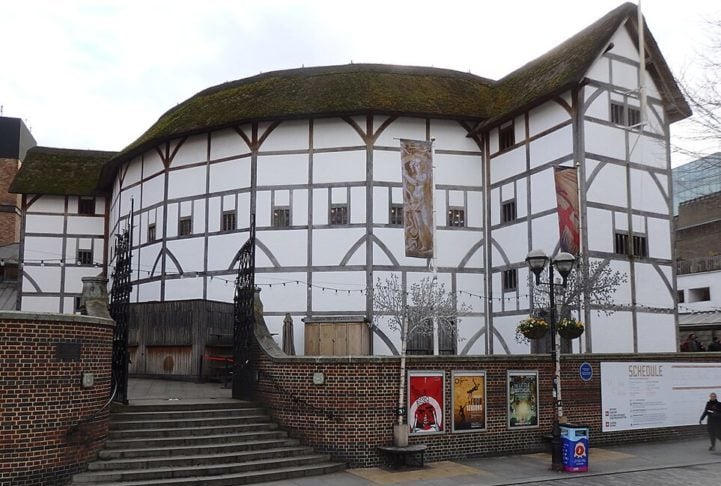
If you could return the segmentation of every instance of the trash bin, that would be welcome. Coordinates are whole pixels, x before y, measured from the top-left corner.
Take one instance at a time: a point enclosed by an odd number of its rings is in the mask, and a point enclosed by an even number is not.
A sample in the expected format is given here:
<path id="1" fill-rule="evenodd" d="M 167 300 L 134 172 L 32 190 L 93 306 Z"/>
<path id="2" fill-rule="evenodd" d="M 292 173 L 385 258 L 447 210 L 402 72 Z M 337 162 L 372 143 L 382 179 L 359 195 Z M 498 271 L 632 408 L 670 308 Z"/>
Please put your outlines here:
<path id="1" fill-rule="evenodd" d="M 578 426 L 567 424 L 560 424 L 561 431 L 562 449 L 562 463 L 564 471 L 573 472 L 587 472 L 588 470 L 589 427 Z"/>

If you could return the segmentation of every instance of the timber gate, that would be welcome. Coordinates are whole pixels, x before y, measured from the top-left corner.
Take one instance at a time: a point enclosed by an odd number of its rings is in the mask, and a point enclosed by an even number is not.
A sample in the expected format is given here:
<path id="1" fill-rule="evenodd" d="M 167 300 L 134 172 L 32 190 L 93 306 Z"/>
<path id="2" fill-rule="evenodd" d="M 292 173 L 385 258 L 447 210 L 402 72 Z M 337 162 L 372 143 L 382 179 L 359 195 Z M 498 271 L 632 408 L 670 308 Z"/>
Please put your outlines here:
<path id="1" fill-rule="evenodd" d="M 233 353 L 234 363 L 232 397 L 238 399 L 252 399 L 254 384 L 253 364 L 251 360 L 251 349 L 254 327 L 255 267 L 255 214 L 251 215 L 250 234 L 249 238 L 240 249 L 238 256 L 239 268 L 235 283 L 234 304 Z"/>
<path id="2" fill-rule="evenodd" d="M 116 235 L 115 250 L 115 266 L 110 296 L 110 313 L 115 322 L 112 355 L 112 379 L 115 396 L 114 400 L 126 404 L 128 403 L 128 373 L 129 363 L 128 340 L 129 313 L 130 295 L 132 287 L 131 283 L 132 261 L 132 208 L 127 228 L 120 234 Z"/>

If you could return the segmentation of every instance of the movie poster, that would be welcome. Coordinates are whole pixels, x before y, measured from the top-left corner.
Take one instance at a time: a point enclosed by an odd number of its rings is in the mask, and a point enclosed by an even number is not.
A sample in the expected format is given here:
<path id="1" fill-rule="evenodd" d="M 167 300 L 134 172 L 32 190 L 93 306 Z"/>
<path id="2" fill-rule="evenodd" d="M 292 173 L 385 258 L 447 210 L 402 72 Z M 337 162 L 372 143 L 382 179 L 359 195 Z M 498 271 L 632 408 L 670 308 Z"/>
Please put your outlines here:
<path id="1" fill-rule="evenodd" d="M 507 381 L 508 385 L 508 428 L 512 429 L 519 428 L 523 428 L 538 427 L 538 375 L 537 371 L 508 371 Z"/>
<path id="2" fill-rule="evenodd" d="M 440 372 L 410 371 L 408 378 L 408 401 L 409 407 L 408 414 L 409 434 L 421 434 L 442 432 L 444 428 L 443 420 L 444 414 L 443 408 L 444 400 L 444 373 Z"/>
<path id="3" fill-rule="evenodd" d="M 486 427 L 485 372 L 473 371 L 458 371 L 453 373 L 452 398 L 453 415 L 452 432 L 484 430 Z"/>

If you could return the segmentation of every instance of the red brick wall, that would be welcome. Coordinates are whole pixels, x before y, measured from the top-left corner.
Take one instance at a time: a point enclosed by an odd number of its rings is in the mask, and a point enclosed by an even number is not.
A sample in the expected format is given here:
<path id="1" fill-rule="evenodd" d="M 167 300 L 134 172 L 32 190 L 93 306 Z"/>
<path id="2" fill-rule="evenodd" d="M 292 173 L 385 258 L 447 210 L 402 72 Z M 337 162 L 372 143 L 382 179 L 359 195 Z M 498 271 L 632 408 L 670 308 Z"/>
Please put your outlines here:
<path id="1" fill-rule="evenodd" d="M 378 466 L 377 446 L 391 444 L 397 404 L 400 363 L 399 357 L 370 357 L 336 358 L 282 357 L 272 351 L 273 357 L 258 348 L 257 352 L 259 377 L 257 399 L 269 407 L 274 418 L 295 437 L 356 467 Z M 456 459 L 469 456 L 516 453 L 539 451 L 547 447 L 545 436 L 549 434 L 555 412 L 551 391 L 552 365 L 550 355 L 452 357 L 409 357 L 406 369 L 443 371 L 445 375 L 445 433 L 410 437 L 408 442 L 428 444 L 427 458 L 432 461 Z M 667 353 L 650 355 L 565 355 L 562 360 L 562 392 L 565 415 L 571 423 L 589 426 L 592 445 L 666 439 L 706 433 L 702 427 L 680 427 L 606 433 L 601 433 L 601 400 L 600 361 L 719 361 L 717 356 Z M 451 433 L 451 373 L 455 370 L 478 370 L 486 372 L 487 430 L 476 432 Z M 507 370 L 539 370 L 540 427 L 536 429 L 507 430 L 506 376 Z M 584 360 L 592 364 L 594 373 L 591 381 L 585 382 L 579 378 L 579 366 Z M 312 379 L 314 372 L 323 372 L 326 384 L 314 385 Z M 691 404 L 699 408 L 699 413 L 704 404 Z"/>
<path id="2" fill-rule="evenodd" d="M 0 483 L 24 486 L 66 484 L 72 475 L 82 469 L 87 461 L 93 458 L 108 434 L 108 410 L 104 411 L 69 434 L 72 426 L 89 417 L 106 403 L 110 393 L 113 321 L 83 316 L 0 312 L 0 432 Z M 80 361 L 62 361 L 56 358 L 56 343 L 81 343 Z M 94 385 L 88 388 L 81 387 L 81 372 L 94 373 Z"/>

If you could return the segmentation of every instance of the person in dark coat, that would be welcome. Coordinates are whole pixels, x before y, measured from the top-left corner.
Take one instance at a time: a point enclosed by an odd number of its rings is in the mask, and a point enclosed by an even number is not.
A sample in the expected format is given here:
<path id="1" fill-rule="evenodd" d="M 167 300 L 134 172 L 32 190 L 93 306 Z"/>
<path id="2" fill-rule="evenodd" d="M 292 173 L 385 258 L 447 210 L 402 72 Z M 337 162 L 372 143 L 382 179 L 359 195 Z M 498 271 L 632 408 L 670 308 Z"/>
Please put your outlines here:
<path id="1" fill-rule="evenodd" d="M 716 393 L 711 393 L 702 415 L 698 423 L 701 424 L 704 418 L 708 417 L 707 424 L 707 429 L 711 445 L 708 450 L 712 451 L 715 450 L 715 446 L 716 438 L 721 439 L 721 403 L 717 401 L 717 397 Z"/>
<path id="2" fill-rule="evenodd" d="M 721 351 L 721 342 L 719 342 L 719 338 L 717 336 L 713 336 L 712 341 L 708 346 L 708 351 Z"/>

